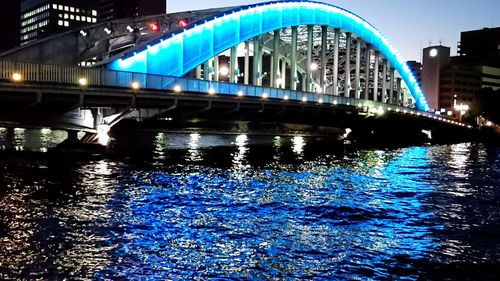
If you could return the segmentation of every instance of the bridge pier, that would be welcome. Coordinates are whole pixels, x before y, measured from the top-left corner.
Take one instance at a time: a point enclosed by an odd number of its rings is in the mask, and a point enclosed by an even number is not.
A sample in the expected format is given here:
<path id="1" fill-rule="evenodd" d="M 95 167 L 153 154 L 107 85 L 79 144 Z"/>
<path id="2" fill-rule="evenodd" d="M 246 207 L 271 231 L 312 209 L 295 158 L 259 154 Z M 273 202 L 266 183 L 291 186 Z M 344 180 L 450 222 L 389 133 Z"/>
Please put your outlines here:
<path id="1" fill-rule="evenodd" d="M 366 46 L 366 50 L 365 71 L 365 84 L 364 95 L 364 99 L 367 100 L 369 99 L 370 83 L 370 74 L 371 54 L 371 47 L 367 42 Z"/>
<path id="2" fill-rule="evenodd" d="M 350 87 L 351 89 L 350 80 L 350 75 L 351 65 L 350 61 L 351 45 L 351 33 L 347 32 L 345 33 L 346 37 L 346 43 L 345 64 L 345 69 L 344 90 L 344 97 L 350 97 Z"/>

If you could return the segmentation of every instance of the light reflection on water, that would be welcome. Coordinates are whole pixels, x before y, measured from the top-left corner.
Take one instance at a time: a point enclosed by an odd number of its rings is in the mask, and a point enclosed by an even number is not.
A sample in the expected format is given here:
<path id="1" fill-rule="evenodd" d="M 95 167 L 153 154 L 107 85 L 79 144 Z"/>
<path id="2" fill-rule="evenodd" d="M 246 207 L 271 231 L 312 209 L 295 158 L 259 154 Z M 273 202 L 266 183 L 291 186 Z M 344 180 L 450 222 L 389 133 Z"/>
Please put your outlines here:
<path id="1" fill-rule="evenodd" d="M 8 187 L 0 193 L 0 237 L 2 244 L 0 251 L 0 277 L 25 279 L 29 276 L 44 279 L 198 279 L 221 278 L 246 279 L 398 279 L 432 279 L 440 276 L 488 278 L 498 264 L 499 194 L 496 184 L 500 179 L 500 151 L 475 144 L 405 148 L 392 150 L 365 150 L 339 157 L 323 151 L 328 144 L 319 144 L 305 137 L 266 137 L 267 145 L 256 136 L 154 133 L 151 138 L 151 158 L 139 161 L 117 160 L 66 161 L 10 159 L 0 161 L 0 167 L 5 173 L 0 183 Z M 465 269 L 453 275 L 457 264 Z"/>

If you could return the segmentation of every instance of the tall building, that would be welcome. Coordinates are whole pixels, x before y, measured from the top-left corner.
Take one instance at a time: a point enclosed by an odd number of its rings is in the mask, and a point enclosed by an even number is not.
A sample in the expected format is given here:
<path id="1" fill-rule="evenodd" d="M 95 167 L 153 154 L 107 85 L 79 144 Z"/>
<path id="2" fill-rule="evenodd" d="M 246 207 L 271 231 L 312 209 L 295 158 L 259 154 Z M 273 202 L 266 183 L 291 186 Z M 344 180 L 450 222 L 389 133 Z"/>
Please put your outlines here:
<path id="1" fill-rule="evenodd" d="M 422 88 L 427 97 L 430 109 L 432 110 L 436 110 L 440 109 L 440 105 L 439 101 L 440 95 L 440 84 L 441 74 L 443 70 L 450 64 L 450 48 L 443 46 L 432 46 L 430 47 L 424 48 L 423 53 L 422 83 Z"/>
<path id="2" fill-rule="evenodd" d="M 166 0 L 101 0 L 99 7 L 99 22 L 111 21 L 112 20 L 132 17 L 152 15 L 162 14 L 166 13 Z"/>
<path id="3" fill-rule="evenodd" d="M 415 61 L 407 61 L 407 64 L 417 81 L 421 84 L 422 78 L 422 63 Z"/>
<path id="4" fill-rule="evenodd" d="M 461 33 L 461 40 L 458 46 L 459 57 L 460 57 L 462 63 L 470 63 L 496 67 L 500 67 L 500 26 L 495 28 L 486 28 L 479 30 L 467 31 Z"/>
<path id="5" fill-rule="evenodd" d="M 98 0 L 87 0 L 83 1 L 77 0 L 21 0 L 20 17 L 21 21 L 20 26 L 20 44 L 23 45 L 36 40 L 69 30 L 96 23 L 97 19 Z"/>
<path id="6" fill-rule="evenodd" d="M 19 15 L 20 13 L 20 1 L 5 1 L 0 10 L 0 20 L 2 28 L 0 28 L 0 53 L 14 48 L 19 46 L 19 41 L 20 19 Z"/>

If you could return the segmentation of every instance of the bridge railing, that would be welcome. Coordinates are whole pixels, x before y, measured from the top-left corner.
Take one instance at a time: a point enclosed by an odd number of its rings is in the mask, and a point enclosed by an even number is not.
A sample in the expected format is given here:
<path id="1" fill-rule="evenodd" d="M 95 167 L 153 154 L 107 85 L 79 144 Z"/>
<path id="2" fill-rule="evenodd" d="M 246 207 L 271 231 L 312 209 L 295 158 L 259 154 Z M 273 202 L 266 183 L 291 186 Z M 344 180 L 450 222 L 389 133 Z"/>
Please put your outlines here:
<path id="1" fill-rule="evenodd" d="M 137 83 L 141 89 L 159 90 L 169 92 L 184 92 L 203 95 L 211 94 L 261 98 L 266 99 L 292 100 L 303 102 L 310 102 L 359 107 L 364 111 L 377 113 L 381 111 L 392 110 L 410 114 L 420 115 L 436 119 L 445 119 L 430 113 L 421 111 L 411 108 L 372 101 L 324 94 L 324 95 L 313 93 L 266 87 L 184 78 L 137 73 L 109 70 L 105 69 L 41 64 L 25 62 L 0 60 L 0 80 L 11 80 L 15 73 L 20 75 L 24 83 L 45 83 L 71 85 L 78 86 L 80 79 L 85 78 L 88 86 L 122 88 L 130 88 L 133 82 Z"/>

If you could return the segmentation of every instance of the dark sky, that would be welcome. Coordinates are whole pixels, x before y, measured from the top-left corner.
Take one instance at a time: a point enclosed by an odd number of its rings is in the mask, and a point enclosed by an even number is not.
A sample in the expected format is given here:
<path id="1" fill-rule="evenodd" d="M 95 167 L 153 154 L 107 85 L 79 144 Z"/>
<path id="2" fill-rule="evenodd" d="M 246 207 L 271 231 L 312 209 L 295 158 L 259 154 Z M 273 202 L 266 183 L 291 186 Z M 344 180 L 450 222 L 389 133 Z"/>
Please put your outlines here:
<path id="1" fill-rule="evenodd" d="M 382 32 L 407 60 L 421 60 L 421 49 L 431 43 L 435 45 L 441 43 L 452 48 L 452 53 L 455 54 L 461 31 L 480 29 L 484 27 L 500 27 L 500 0 L 323 0 L 323 2 L 333 4 L 354 12 L 372 24 Z M 249 4 L 268 1 L 250 0 L 214 0 L 202 1 L 168 0 L 168 8 L 170 12 Z"/>

